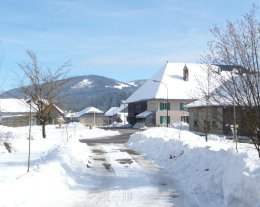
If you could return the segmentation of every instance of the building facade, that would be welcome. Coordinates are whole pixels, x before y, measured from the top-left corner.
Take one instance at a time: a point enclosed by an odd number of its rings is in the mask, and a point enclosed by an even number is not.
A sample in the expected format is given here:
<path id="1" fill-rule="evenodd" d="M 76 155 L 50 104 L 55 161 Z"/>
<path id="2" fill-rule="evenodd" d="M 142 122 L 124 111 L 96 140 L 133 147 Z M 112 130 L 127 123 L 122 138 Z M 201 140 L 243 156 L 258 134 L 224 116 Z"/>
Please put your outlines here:
<path id="1" fill-rule="evenodd" d="M 126 100 L 128 104 L 128 122 L 133 125 L 137 123 L 142 123 L 146 126 L 166 126 L 167 124 L 172 124 L 178 122 L 189 122 L 189 112 L 185 110 L 184 106 L 196 100 L 202 96 L 198 83 L 198 76 L 202 79 L 206 77 L 205 69 L 208 65 L 198 64 L 172 63 L 167 63 L 166 65 L 149 79 Z M 168 118 L 167 115 L 167 109 L 168 111 Z"/>
<path id="2" fill-rule="evenodd" d="M 104 112 L 94 107 L 88 107 L 76 113 L 71 117 L 71 121 L 74 121 L 79 122 L 86 126 L 103 126 L 105 122 L 104 116 Z"/>
<path id="3" fill-rule="evenodd" d="M 167 124 L 167 100 L 163 99 L 152 99 L 154 100 L 141 101 L 139 102 L 129 103 L 129 107 L 128 120 L 130 124 L 140 123 L 141 122 L 145 123 L 145 126 L 166 126 Z M 192 102 L 193 100 L 192 99 L 178 100 L 170 100 L 172 99 L 168 100 L 168 124 L 170 124 L 182 121 L 188 123 L 189 121 L 189 115 L 188 111 L 185 110 L 184 106 L 188 103 Z"/>

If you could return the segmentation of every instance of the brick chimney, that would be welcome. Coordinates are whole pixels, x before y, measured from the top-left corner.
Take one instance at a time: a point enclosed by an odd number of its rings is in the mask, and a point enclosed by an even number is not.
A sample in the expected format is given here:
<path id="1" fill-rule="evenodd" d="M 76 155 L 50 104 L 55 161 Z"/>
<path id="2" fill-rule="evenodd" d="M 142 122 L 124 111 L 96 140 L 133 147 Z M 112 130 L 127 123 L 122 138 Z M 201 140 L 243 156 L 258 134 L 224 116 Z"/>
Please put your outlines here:
<path id="1" fill-rule="evenodd" d="M 186 63 L 183 69 L 183 80 L 185 81 L 189 81 L 189 71 L 186 65 Z"/>

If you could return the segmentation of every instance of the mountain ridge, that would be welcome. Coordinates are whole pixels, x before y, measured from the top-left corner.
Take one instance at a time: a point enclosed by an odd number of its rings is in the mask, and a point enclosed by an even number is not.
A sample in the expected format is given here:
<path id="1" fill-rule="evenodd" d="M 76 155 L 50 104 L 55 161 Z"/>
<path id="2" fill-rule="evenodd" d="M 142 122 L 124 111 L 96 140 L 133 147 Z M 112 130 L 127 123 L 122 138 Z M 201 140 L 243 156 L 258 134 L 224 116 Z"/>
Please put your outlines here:
<path id="1" fill-rule="evenodd" d="M 58 98 L 63 99 L 63 104 L 59 106 L 65 110 L 79 111 L 87 107 L 92 106 L 99 108 L 101 110 L 106 111 L 113 106 L 119 106 L 120 102 L 124 100 L 130 96 L 145 80 L 144 79 L 129 81 L 121 81 L 97 75 L 84 75 L 80 76 L 76 76 L 63 79 L 67 82 L 58 90 Z M 24 98 L 25 96 L 18 87 L 4 92 L 0 96 L 2 98 Z"/>

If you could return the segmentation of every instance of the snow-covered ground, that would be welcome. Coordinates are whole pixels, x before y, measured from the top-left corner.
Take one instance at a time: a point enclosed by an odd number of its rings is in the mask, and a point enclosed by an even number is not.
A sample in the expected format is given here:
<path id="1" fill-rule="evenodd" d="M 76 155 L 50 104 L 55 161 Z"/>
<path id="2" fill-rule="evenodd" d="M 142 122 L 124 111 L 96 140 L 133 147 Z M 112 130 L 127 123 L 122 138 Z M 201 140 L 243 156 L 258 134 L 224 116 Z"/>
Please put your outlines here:
<path id="1" fill-rule="evenodd" d="M 0 126 L 0 207 L 24 206 L 28 207 L 33 206 L 45 207 L 50 206 L 60 207 L 79 206 L 86 206 L 88 200 L 94 207 L 96 201 L 100 200 L 99 206 L 108 205 L 115 206 L 119 203 L 125 203 L 129 207 L 131 203 L 139 206 L 143 203 L 151 203 L 148 195 L 162 195 L 157 190 L 158 184 L 149 186 L 150 181 L 145 175 L 153 165 L 149 164 L 147 170 L 141 168 L 145 160 L 137 162 L 132 158 L 133 163 L 126 165 L 119 164 L 120 160 L 130 160 L 131 156 L 119 145 L 103 145 L 100 149 L 105 151 L 104 155 L 97 153 L 93 155 L 93 146 L 89 147 L 85 144 L 80 143 L 78 139 L 86 139 L 117 135 L 116 131 L 103 130 L 98 128 L 90 129 L 77 123 L 68 124 L 68 136 L 65 128 L 59 128 L 55 126 L 47 126 L 47 139 L 41 138 L 41 126 L 32 127 L 31 154 L 31 170 L 27 174 L 28 138 L 28 127 L 13 128 Z M 151 128 L 132 135 L 126 146 L 144 154 L 155 161 L 160 169 L 168 173 L 166 181 L 162 176 L 163 183 L 172 183 L 175 191 L 173 201 L 176 206 L 186 207 L 184 206 L 217 207 L 223 206 L 234 207 L 260 207 L 260 162 L 252 145 L 239 143 L 238 148 L 239 152 L 237 155 L 234 142 L 212 135 L 206 143 L 204 138 L 184 130 L 180 131 L 180 126 L 176 125 L 177 128 Z M 103 157 L 110 163 L 113 170 L 107 171 L 102 164 Z M 12 153 L 8 153 L 3 144 L 5 142 L 11 144 Z M 154 182 L 158 179 L 157 174 L 153 174 Z M 160 197 L 159 202 L 167 201 Z M 106 204 L 107 198 L 112 199 Z M 106 189 L 101 188 L 106 184 Z M 153 205 L 157 204 L 155 199 Z"/>
<path id="2" fill-rule="evenodd" d="M 24 206 L 28 207 L 33 206 L 49 207 L 50 206 L 60 207 L 72 206 L 77 202 L 85 199 L 86 189 L 91 183 L 86 175 L 88 171 L 88 166 L 91 161 L 90 157 L 91 153 L 86 144 L 82 144 L 77 140 L 96 137 L 116 135 L 119 132 L 99 129 L 90 129 L 78 124 L 71 123 L 68 127 L 68 137 L 65 128 L 59 128 L 56 126 L 47 126 L 47 139 L 41 138 L 41 126 L 36 126 L 32 127 L 31 153 L 31 165 L 30 172 L 27 174 L 28 140 L 28 127 L 13 128 L 0 126 L 0 193 L 1 197 L 0 202 L 0 207 Z M 3 144 L 5 142 L 11 145 L 12 153 L 8 153 Z"/>
<path id="3" fill-rule="evenodd" d="M 169 173 L 175 184 L 175 188 L 179 191 L 179 196 L 175 198 L 176 206 L 183 206 L 218 207 L 222 206 L 235 207 L 260 207 L 260 161 L 252 145 L 239 143 L 238 146 L 238 155 L 235 149 L 235 143 L 217 136 L 211 136 L 206 144 L 205 139 L 188 131 L 173 128 L 152 128 L 145 131 L 137 133 L 131 136 L 130 140 L 128 141 L 127 146 L 137 151 L 146 155 L 154 160 Z"/>

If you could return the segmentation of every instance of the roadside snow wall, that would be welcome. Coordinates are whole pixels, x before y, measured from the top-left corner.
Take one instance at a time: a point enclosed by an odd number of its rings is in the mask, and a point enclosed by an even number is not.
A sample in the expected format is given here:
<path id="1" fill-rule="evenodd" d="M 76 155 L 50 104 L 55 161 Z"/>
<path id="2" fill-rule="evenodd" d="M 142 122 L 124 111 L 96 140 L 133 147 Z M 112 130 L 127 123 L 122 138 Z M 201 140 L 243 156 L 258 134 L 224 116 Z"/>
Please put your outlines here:
<path id="1" fill-rule="evenodd" d="M 236 154 L 235 144 L 231 141 L 215 136 L 210 137 L 210 140 L 206 143 L 204 138 L 196 135 L 188 131 L 181 131 L 177 129 L 163 128 L 152 128 L 145 131 L 137 133 L 131 136 L 130 140 L 128 141 L 127 146 L 143 154 L 145 154 L 155 161 L 170 174 L 174 182 L 182 189 L 180 194 L 185 193 L 194 204 L 193 206 L 218 206 L 239 207 L 246 206 L 255 207 L 260 206 L 260 162 L 252 145 L 239 143 L 238 149 L 240 153 Z"/>

